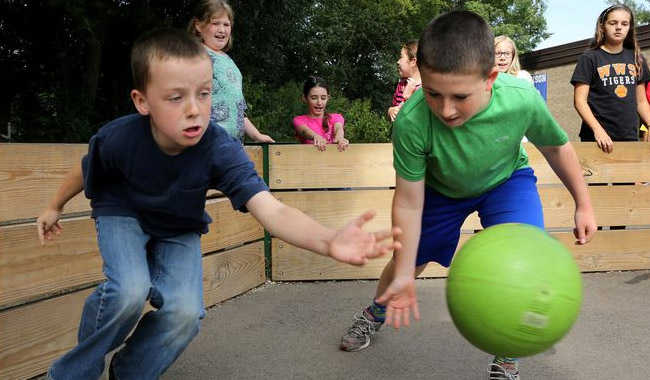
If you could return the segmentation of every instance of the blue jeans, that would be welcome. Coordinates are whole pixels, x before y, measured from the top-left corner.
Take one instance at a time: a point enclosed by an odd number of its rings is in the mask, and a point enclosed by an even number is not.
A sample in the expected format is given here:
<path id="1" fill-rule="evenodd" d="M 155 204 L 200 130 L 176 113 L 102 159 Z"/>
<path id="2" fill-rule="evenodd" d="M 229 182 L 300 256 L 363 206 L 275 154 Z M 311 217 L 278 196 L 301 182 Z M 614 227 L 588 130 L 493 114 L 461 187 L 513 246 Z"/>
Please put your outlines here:
<path id="1" fill-rule="evenodd" d="M 97 240 L 104 264 L 103 271 L 106 278 L 86 300 L 81 319 L 78 335 L 78 345 L 52 365 L 48 374 L 50 379 L 99 379 L 104 370 L 105 355 L 124 344 L 112 360 L 113 373 L 117 379 L 158 379 L 175 360 L 198 333 L 200 321 L 204 315 L 200 237 L 198 233 L 190 233 L 169 238 L 152 237 L 142 230 L 137 220 L 131 217 L 105 216 L 96 218 Z M 140 319 L 147 300 L 156 310 L 148 312 Z"/>

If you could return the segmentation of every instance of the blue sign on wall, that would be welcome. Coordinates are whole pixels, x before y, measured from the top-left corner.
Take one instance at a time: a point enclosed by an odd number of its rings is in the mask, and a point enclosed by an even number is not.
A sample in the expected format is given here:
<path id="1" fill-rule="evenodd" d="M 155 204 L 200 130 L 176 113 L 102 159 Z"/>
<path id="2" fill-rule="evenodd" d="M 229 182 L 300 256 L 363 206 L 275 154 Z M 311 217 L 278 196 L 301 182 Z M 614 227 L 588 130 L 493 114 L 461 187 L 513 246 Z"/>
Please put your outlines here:
<path id="1" fill-rule="evenodd" d="M 537 74 L 533 75 L 533 80 L 535 88 L 538 90 L 544 100 L 547 101 L 547 74 L 545 73 L 540 73 L 542 74 Z"/>

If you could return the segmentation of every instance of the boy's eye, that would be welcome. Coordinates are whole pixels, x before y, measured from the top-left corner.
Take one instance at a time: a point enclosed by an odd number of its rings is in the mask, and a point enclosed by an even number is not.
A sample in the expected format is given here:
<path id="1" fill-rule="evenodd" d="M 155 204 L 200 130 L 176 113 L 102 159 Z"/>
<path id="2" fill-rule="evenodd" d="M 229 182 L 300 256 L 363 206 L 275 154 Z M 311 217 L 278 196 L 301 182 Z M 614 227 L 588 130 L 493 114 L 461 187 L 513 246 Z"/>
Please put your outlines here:
<path id="1" fill-rule="evenodd" d="M 431 97 L 436 97 L 440 95 L 437 93 L 432 92 L 428 92 L 428 95 Z"/>
<path id="2" fill-rule="evenodd" d="M 173 96 L 171 96 L 167 99 L 173 102 L 176 102 L 181 100 L 181 96 L 177 95 Z"/>
<path id="3" fill-rule="evenodd" d="M 469 96 L 465 95 L 454 95 L 454 97 L 458 100 L 464 100 Z"/>
<path id="4" fill-rule="evenodd" d="M 210 91 L 206 91 L 208 90 L 204 91 L 201 91 L 199 95 L 199 96 L 203 98 L 206 97 L 210 96 Z"/>

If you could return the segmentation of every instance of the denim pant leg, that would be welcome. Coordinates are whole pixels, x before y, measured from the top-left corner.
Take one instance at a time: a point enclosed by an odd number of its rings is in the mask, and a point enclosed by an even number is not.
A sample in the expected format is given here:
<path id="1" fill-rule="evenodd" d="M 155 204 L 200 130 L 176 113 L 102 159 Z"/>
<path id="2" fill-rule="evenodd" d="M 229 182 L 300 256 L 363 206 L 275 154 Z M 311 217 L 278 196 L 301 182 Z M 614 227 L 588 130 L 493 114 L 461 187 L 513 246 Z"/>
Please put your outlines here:
<path id="1" fill-rule="evenodd" d="M 123 349 L 118 352 L 113 360 L 113 373 L 118 380 L 137 380 L 158 379 L 179 356 L 199 331 L 199 322 L 204 316 L 202 277 L 202 259 L 200 247 L 200 237 L 198 233 L 189 233 L 181 236 L 169 238 L 153 238 L 149 245 L 149 259 L 152 282 L 151 305 L 158 310 L 147 312 L 140 321 L 132 335 L 127 341 Z"/>
<path id="2" fill-rule="evenodd" d="M 67 379 L 75 380 L 82 379 L 98 379 L 104 372 L 105 355 L 122 344 L 139 319 L 151 289 L 151 283 L 146 248 L 149 237 L 142 230 L 136 219 L 127 217 L 110 217 L 96 217 L 97 240 L 103 261 L 103 271 L 106 278 L 86 300 L 81 319 L 78 338 L 79 342 L 77 346 L 53 364 L 49 373 L 49 377 L 56 380 Z"/>

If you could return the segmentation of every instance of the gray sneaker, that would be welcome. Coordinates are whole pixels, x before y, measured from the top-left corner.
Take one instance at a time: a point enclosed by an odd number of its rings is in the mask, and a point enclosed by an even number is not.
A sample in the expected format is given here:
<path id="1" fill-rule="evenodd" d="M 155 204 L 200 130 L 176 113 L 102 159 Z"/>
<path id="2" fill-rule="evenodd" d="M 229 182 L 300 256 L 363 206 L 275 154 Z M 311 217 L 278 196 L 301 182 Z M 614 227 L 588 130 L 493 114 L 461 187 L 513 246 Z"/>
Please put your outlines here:
<path id="1" fill-rule="evenodd" d="M 494 362 L 490 363 L 488 368 L 489 380 L 520 380 L 520 377 L 518 373 L 518 361 L 511 361 L 507 360 L 498 364 L 496 363 L 497 359 L 495 356 Z"/>
<path id="2" fill-rule="evenodd" d="M 340 349 L 346 351 L 356 351 L 364 349 L 370 345 L 370 336 L 379 330 L 383 324 L 383 322 L 376 322 L 370 319 L 370 316 L 365 311 L 360 315 L 355 315 L 353 324 L 349 328 L 347 333 L 341 337 Z"/>

